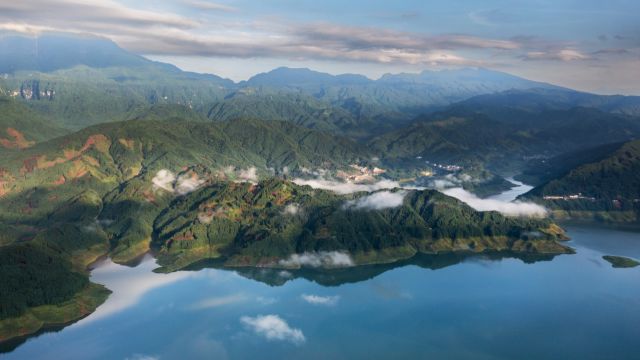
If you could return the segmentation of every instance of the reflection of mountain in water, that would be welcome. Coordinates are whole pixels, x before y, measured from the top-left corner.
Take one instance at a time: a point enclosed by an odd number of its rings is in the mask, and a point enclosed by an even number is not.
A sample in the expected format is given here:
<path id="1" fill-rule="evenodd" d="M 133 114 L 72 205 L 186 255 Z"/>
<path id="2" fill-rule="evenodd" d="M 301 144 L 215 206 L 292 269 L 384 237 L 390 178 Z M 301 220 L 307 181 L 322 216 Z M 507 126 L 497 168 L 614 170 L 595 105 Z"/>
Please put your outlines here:
<path id="1" fill-rule="evenodd" d="M 555 255 L 521 254 L 499 252 L 501 253 L 491 253 L 475 254 L 457 253 L 439 254 L 435 255 L 419 254 L 410 259 L 387 264 L 365 265 L 353 267 L 332 269 L 305 268 L 290 270 L 251 267 L 241 268 L 233 268 L 223 267 L 221 261 L 201 261 L 183 270 L 196 271 L 206 268 L 212 268 L 235 271 L 240 275 L 247 278 L 265 283 L 271 286 L 283 286 L 287 281 L 299 278 L 303 278 L 317 283 L 324 286 L 337 286 L 348 283 L 356 283 L 372 279 L 385 272 L 397 268 L 412 265 L 427 269 L 436 270 L 458 264 L 466 260 L 475 259 L 498 261 L 507 258 L 515 258 L 527 263 L 534 263 L 540 261 L 551 261 Z"/>

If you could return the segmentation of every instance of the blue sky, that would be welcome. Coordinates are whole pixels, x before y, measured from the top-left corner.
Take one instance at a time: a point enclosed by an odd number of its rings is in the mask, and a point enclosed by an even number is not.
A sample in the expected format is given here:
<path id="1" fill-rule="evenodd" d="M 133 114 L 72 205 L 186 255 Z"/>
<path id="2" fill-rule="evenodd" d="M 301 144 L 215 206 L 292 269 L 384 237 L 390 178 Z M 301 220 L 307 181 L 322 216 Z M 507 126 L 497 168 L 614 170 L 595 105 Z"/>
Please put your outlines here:
<path id="1" fill-rule="evenodd" d="M 12 2 L 0 1 L 0 30 L 39 33 L 49 31 L 68 31 L 106 36 L 127 49 L 154 59 L 170 62 L 188 70 L 213 73 L 237 80 L 280 66 L 308 67 L 332 73 L 356 72 L 375 78 L 385 73 L 416 72 L 426 69 L 478 66 L 500 70 L 534 79 L 600 93 L 640 94 L 640 0 L 598 0 L 463 1 L 340 1 L 276 0 L 270 1 L 222 0 L 121 1 L 113 0 L 23 0 Z"/>

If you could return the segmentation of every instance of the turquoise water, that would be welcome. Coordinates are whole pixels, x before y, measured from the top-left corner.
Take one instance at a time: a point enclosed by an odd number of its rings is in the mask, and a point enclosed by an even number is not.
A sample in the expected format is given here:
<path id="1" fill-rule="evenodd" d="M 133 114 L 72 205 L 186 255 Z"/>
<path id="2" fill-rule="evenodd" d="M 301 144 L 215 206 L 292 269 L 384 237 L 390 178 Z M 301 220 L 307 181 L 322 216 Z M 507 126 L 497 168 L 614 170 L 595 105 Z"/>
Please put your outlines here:
<path id="1" fill-rule="evenodd" d="M 239 359 L 262 358 L 339 359 L 357 358 L 504 359 L 639 359 L 640 351 L 640 269 L 614 269 L 600 257 L 611 254 L 640 258 L 640 234 L 608 229 L 573 227 L 568 230 L 578 254 L 559 256 L 550 261 L 525 262 L 519 259 L 492 256 L 460 257 L 421 257 L 393 266 L 377 266 L 328 272 L 308 271 L 297 273 L 251 269 L 233 271 L 208 268 L 167 274 L 153 274 L 154 260 L 148 257 L 134 269 L 104 261 L 93 273 L 93 280 L 106 285 L 115 292 L 94 314 L 57 332 L 45 333 L 30 339 L 2 358 L 11 359 Z"/>

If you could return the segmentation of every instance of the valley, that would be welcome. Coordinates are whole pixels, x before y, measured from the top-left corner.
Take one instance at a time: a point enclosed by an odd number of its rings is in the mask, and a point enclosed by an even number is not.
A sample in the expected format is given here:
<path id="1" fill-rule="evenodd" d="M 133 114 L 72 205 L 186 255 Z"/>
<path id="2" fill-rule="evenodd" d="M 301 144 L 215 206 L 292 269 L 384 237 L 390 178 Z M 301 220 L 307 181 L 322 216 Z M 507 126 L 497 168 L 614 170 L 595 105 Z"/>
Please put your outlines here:
<path id="1" fill-rule="evenodd" d="M 577 273 L 575 266 L 587 266 L 589 275 L 613 282 L 623 269 L 634 274 L 638 253 L 608 253 L 583 242 L 593 238 L 572 224 L 640 226 L 640 97 L 592 94 L 479 67 L 387 74 L 375 79 L 356 74 L 333 75 L 304 68 L 279 67 L 237 82 L 215 75 L 190 72 L 131 53 L 106 38 L 63 34 L 37 37 L 0 36 L 0 48 L 13 51 L 0 53 L 0 309 L 0 350 L 16 358 L 40 351 L 49 330 L 61 330 L 61 340 L 96 338 L 78 334 L 74 329 L 110 321 L 142 301 L 151 301 L 162 309 L 161 294 L 147 295 L 166 286 L 200 287 L 198 276 L 242 277 L 237 294 L 225 299 L 199 299 L 194 308 L 214 308 L 249 299 L 245 292 L 261 294 L 260 306 L 272 306 L 266 299 L 302 289 L 329 294 L 301 296 L 309 305 L 331 305 L 339 298 L 368 293 L 361 286 L 375 287 L 378 278 L 410 276 L 406 286 L 423 298 L 421 275 L 436 281 L 426 287 L 450 300 L 445 311 L 454 315 L 461 287 L 500 282 L 501 277 L 526 294 L 522 283 L 531 281 L 538 290 L 552 292 L 565 285 L 564 271 L 580 278 L 579 292 L 585 294 L 587 278 Z M 264 321 L 284 321 L 274 315 L 242 315 L 246 329 Z M 494 270 L 502 265 L 523 276 L 521 282 Z M 448 287 L 439 275 L 454 274 L 458 288 Z M 297 345 L 306 341 L 300 329 L 289 329 Z M 526 305 L 536 308 L 548 297 L 538 294 Z M 138 293 L 125 283 L 129 275 L 144 289 Z M 602 276 L 595 273 L 604 260 L 613 265 Z M 628 235 L 611 230 L 611 236 L 624 245 Z M 542 270 L 552 281 L 548 285 L 530 269 Z M 224 340 L 235 354 L 252 355 Z M 178 315 L 157 310 L 184 327 Z M 412 340 L 415 328 L 403 327 L 402 332 Z M 130 356 L 105 349 L 103 356 Z M 258 284 L 281 289 L 256 291 Z M 569 312 L 568 302 L 558 301 L 559 308 Z M 340 289 L 340 295 L 330 295 L 327 289 Z M 487 294 L 476 288 L 477 301 Z M 418 315 L 418 306 L 403 316 Z M 466 315 L 480 310 L 463 307 Z M 110 270 L 124 278 L 109 278 Z M 383 307 L 376 297 L 371 306 Z M 615 321 L 626 326 L 615 311 Z M 123 333 L 141 329 L 134 325 Z"/>

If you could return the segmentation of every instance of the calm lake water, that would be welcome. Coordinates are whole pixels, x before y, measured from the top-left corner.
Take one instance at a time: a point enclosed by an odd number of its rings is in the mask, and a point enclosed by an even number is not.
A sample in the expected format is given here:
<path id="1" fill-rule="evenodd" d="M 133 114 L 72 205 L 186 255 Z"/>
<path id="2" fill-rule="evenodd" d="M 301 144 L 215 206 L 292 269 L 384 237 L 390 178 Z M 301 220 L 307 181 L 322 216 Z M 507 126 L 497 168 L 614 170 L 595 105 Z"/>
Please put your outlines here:
<path id="1" fill-rule="evenodd" d="M 308 359 L 372 358 L 501 359 L 551 358 L 638 359 L 640 346 L 640 269 L 615 269 L 600 258 L 604 254 L 614 254 L 640 258 L 640 234 L 607 229 L 572 227 L 568 230 L 578 254 L 560 256 L 548 261 L 526 263 L 519 259 L 482 256 L 468 258 L 423 256 L 395 266 L 376 266 L 336 271 L 294 273 L 249 269 L 236 271 L 213 269 L 180 272 L 164 275 L 151 273 L 156 264 L 149 256 L 136 268 L 123 267 L 106 260 L 93 272 L 92 279 L 109 287 L 115 292 L 94 314 L 58 332 L 51 332 L 32 338 L 12 352 L 4 355 L 7 359 L 195 359 L 303 358 Z"/>

